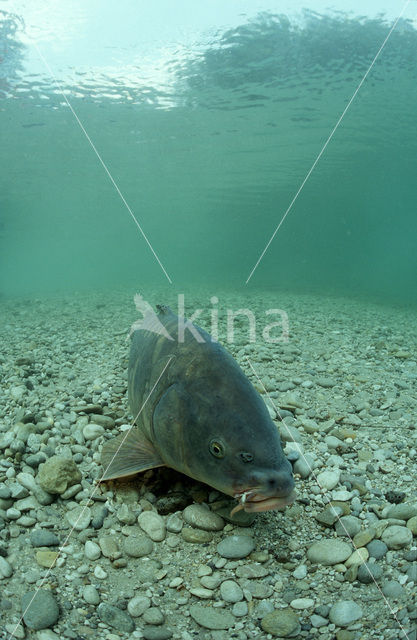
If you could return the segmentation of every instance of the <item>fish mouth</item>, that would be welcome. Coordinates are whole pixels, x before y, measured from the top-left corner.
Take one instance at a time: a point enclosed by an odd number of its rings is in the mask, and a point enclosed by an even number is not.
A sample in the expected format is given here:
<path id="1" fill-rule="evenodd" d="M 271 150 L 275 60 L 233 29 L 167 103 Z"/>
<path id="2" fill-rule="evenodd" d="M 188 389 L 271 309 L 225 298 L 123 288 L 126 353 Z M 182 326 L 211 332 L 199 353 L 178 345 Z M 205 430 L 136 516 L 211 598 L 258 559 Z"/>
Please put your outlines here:
<path id="1" fill-rule="evenodd" d="M 246 512 L 262 512 L 270 510 L 281 510 L 296 500 L 296 493 L 294 489 L 287 495 L 266 496 L 261 493 L 259 488 L 249 490 L 243 491 L 234 494 L 235 499 L 239 500 L 239 502 L 231 511 L 230 516 L 232 516 L 239 511 L 243 509 Z"/>

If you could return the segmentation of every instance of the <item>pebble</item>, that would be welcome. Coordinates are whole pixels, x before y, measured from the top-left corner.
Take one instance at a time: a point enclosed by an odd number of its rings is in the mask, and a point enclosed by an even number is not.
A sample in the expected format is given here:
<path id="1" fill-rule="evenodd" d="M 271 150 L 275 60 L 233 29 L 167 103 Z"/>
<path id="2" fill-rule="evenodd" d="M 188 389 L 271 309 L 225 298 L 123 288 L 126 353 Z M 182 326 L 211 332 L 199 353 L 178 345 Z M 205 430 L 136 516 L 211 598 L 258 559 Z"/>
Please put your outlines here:
<path id="1" fill-rule="evenodd" d="M 94 440 L 103 434 L 105 431 L 104 427 L 98 424 L 90 423 L 83 428 L 83 432 L 82 432 L 84 437 L 87 441 L 91 441 Z"/>
<path id="2" fill-rule="evenodd" d="M 335 530 L 339 536 L 345 536 L 353 538 L 356 534 L 360 532 L 361 528 L 361 520 L 355 516 L 349 515 L 343 515 L 338 521 L 335 526 Z"/>
<path id="3" fill-rule="evenodd" d="M 352 552 L 351 546 L 345 542 L 333 537 L 332 539 L 323 539 L 316 542 L 308 549 L 307 554 L 308 559 L 313 563 L 315 563 L 329 566 L 341 563 L 345 561 L 350 556 Z"/>
<path id="4" fill-rule="evenodd" d="M 402 597 L 405 592 L 404 587 L 398 582 L 394 580 L 390 580 L 385 583 L 382 587 L 382 591 L 384 595 L 388 598 L 392 598 L 396 599 Z"/>
<path id="5" fill-rule="evenodd" d="M 202 544 L 207 543 L 212 541 L 213 537 L 213 533 L 200 529 L 196 529 L 192 527 L 183 527 L 181 531 L 181 535 L 184 541 L 191 543 Z"/>
<path id="6" fill-rule="evenodd" d="M 242 601 L 244 596 L 241 588 L 235 581 L 231 580 L 226 580 L 221 583 L 220 588 L 220 593 L 221 597 L 225 602 L 232 603 L 236 603 Z"/>
<path id="7" fill-rule="evenodd" d="M 301 455 L 295 462 L 293 466 L 294 473 L 299 474 L 302 479 L 308 478 L 314 470 L 316 458 L 313 454 L 307 452 L 307 453 Z"/>
<path id="8" fill-rule="evenodd" d="M 0 557 L 0 576 L 4 578 L 8 578 L 12 576 L 13 574 L 13 569 L 10 563 L 6 559 L 1 556 Z"/>
<path id="9" fill-rule="evenodd" d="M 129 614 L 117 607 L 106 603 L 101 603 L 96 610 L 101 621 L 120 632 L 132 633 L 135 628 L 135 624 Z"/>
<path id="10" fill-rule="evenodd" d="M 26 473 L 22 472 L 16 476 L 16 480 L 23 486 L 33 494 L 36 499 L 41 505 L 46 506 L 50 504 L 55 500 L 55 496 L 41 488 L 34 478 L 30 473 Z"/>
<path id="11" fill-rule="evenodd" d="M 354 566 L 358 566 L 362 564 L 368 560 L 369 556 L 369 552 L 366 548 L 362 547 L 354 551 L 345 562 L 345 566 L 348 568 Z"/>
<path id="12" fill-rule="evenodd" d="M 386 544 L 389 549 L 400 549 L 405 547 L 409 545 L 412 541 L 413 535 L 410 529 L 404 526 L 394 525 L 387 527 L 384 531 L 380 539 Z"/>
<path id="13" fill-rule="evenodd" d="M 142 615 L 151 605 L 151 601 L 149 597 L 140 595 L 136 595 L 128 602 L 127 609 L 129 614 L 133 617 L 138 617 Z"/>
<path id="14" fill-rule="evenodd" d="M 37 480 L 42 489 L 51 494 L 63 494 L 69 486 L 79 483 L 81 479 L 81 474 L 75 462 L 70 458 L 66 458 L 61 456 L 55 455 L 39 466 Z"/>
<path id="15" fill-rule="evenodd" d="M 84 547 L 84 553 L 87 558 L 88 559 L 92 561 L 97 560 L 101 555 L 101 550 L 98 544 L 93 541 L 89 540 L 87 540 Z"/>
<path id="16" fill-rule="evenodd" d="M 372 540 L 367 546 L 370 556 L 378 560 L 384 557 L 387 553 L 388 549 L 387 545 L 383 542 L 379 540 Z"/>
<path id="17" fill-rule="evenodd" d="M 235 618 L 229 611 L 216 609 L 212 607 L 208 607 L 198 604 L 192 604 L 189 609 L 191 617 L 201 626 L 204 628 L 212 630 L 227 630 L 235 625 Z"/>
<path id="18" fill-rule="evenodd" d="M 119 521 L 125 524 L 132 525 L 136 522 L 136 515 L 132 510 L 127 504 L 123 503 L 118 509 L 116 516 Z"/>
<path id="19" fill-rule="evenodd" d="M 248 614 L 248 604 L 244 601 L 239 601 L 234 604 L 232 608 L 232 614 L 236 617 L 242 617 Z"/>
<path id="20" fill-rule="evenodd" d="M 159 542 L 165 539 L 166 533 L 166 527 L 165 523 L 163 519 L 160 515 L 155 512 L 151 511 L 143 511 L 138 517 L 138 521 L 139 525 L 146 534 L 155 542 Z"/>
<path id="21" fill-rule="evenodd" d="M 414 516 L 408 520 L 406 525 L 409 530 L 411 531 L 414 536 L 417 536 L 417 516 Z"/>
<path id="22" fill-rule="evenodd" d="M 330 471 L 324 471 L 317 475 L 317 481 L 320 487 L 327 490 L 331 490 L 335 488 L 339 482 L 340 478 L 340 470 L 332 470 L 334 471 L 328 470 Z"/>
<path id="23" fill-rule="evenodd" d="M 9 635 L 11 639 L 12 638 L 23 639 L 25 638 L 25 631 L 23 625 L 14 623 L 10 624 L 5 624 L 5 629 L 8 635 L 7 640 L 9 640 Z"/>
<path id="24" fill-rule="evenodd" d="M 156 627 L 152 626 L 145 626 L 142 631 L 143 637 L 146 640 L 167 640 L 172 637 L 172 633 L 167 627 L 161 626 Z"/>
<path id="25" fill-rule="evenodd" d="M 87 528 L 90 524 L 92 515 L 91 510 L 88 506 L 78 506 L 66 513 L 66 517 L 71 527 L 72 527 L 77 531 L 81 531 Z"/>
<path id="26" fill-rule="evenodd" d="M 177 512 L 169 515 L 167 519 L 166 526 L 167 530 L 171 533 L 180 533 L 183 526 L 183 521 Z"/>
<path id="27" fill-rule="evenodd" d="M 106 579 L 108 574 L 107 573 L 101 566 L 97 565 L 94 570 L 94 576 L 98 579 L 102 580 Z"/>
<path id="28" fill-rule="evenodd" d="M 289 608 L 275 610 L 267 614 L 261 621 L 261 627 L 265 632 L 277 637 L 284 638 L 291 636 L 294 636 L 299 633 L 300 627 L 298 616 Z"/>
<path id="29" fill-rule="evenodd" d="M 150 607 L 145 610 L 143 614 L 143 620 L 148 624 L 156 625 L 160 625 L 164 623 L 164 615 L 158 607 Z"/>
<path id="30" fill-rule="evenodd" d="M 307 575 L 307 566 L 305 565 L 300 565 L 300 566 L 296 568 L 293 572 L 293 577 L 299 580 L 304 579 Z"/>
<path id="31" fill-rule="evenodd" d="M 386 508 L 382 511 L 382 518 L 394 518 L 406 521 L 415 516 L 417 516 L 417 504 L 406 503 L 397 504 L 391 505 Z"/>
<path id="32" fill-rule="evenodd" d="M 30 537 L 30 542 L 33 547 L 40 547 L 59 546 L 59 540 L 57 536 L 51 531 L 46 529 L 36 529 L 31 532 Z"/>
<path id="33" fill-rule="evenodd" d="M 199 528 L 206 531 L 221 531 L 224 527 L 224 521 L 220 516 L 213 512 L 208 508 L 200 504 L 191 504 L 184 509 L 183 514 L 183 519 L 188 525 Z"/>
<path id="34" fill-rule="evenodd" d="M 255 543 L 250 536 L 234 535 L 224 538 L 217 546 L 217 551 L 221 557 L 229 559 L 237 559 L 247 557 L 255 548 Z"/>
<path id="35" fill-rule="evenodd" d="M 23 595 L 21 603 L 24 623 L 31 629 L 38 630 L 45 629 L 54 625 L 57 621 L 59 617 L 59 610 L 58 605 L 54 597 L 50 591 L 45 589 L 29 592 Z"/>
<path id="36" fill-rule="evenodd" d="M 371 527 L 370 528 L 360 531 L 353 537 L 353 542 L 354 546 L 358 548 L 363 547 L 369 544 L 374 538 L 376 534 L 376 530 Z"/>
<path id="37" fill-rule="evenodd" d="M 100 601 L 100 596 L 98 591 L 94 585 L 86 585 L 83 590 L 83 597 L 85 601 L 89 604 L 94 605 L 98 605 Z"/>
<path id="38" fill-rule="evenodd" d="M 328 624 L 328 620 L 320 615 L 314 614 L 310 617 L 310 621 L 313 627 L 318 628 L 329 625 Z"/>
<path id="39" fill-rule="evenodd" d="M 117 542 L 113 536 L 107 535 L 109 536 L 104 536 L 100 537 L 98 541 L 102 554 L 106 557 L 110 559 L 114 559 L 120 556 L 119 548 Z"/>
<path id="40" fill-rule="evenodd" d="M 53 568 L 59 556 L 59 552 L 53 551 L 43 551 L 41 550 L 36 552 L 36 561 L 38 565 L 49 569 L 49 568 Z"/>
<path id="41" fill-rule="evenodd" d="M 241 565 L 237 566 L 236 571 L 236 576 L 239 578 L 251 579 L 262 578 L 269 574 L 268 568 L 260 564 L 256 563 L 251 563 L 253 564 Z"/>
<path id="42" fill-rule="evenodd" d="M 358 569 L 357 577 L 360 582 L 364 584 L 370 584 L 378 580 L 382 577 L 383 571 L 381 566 L 375 563 L 363 563 Z"/>
<path id="43" fill-rule="evenodd" d="M 129 556 L 138 558 L 139 557 L 147 556 L 152 553 L 154 546 L 152 540 L 145 535 L 140 535 L 136 536 L 130 535 L 125 540 L 123 545 L 125 553 Z"/>
<path id="44" fill-rule="evenodd" d="M 329 618 L 332 623 L 340 627 L 346 627 L 362 618 L 363 614 L 363 611 L 360 605 L 351 600 L 342 600 L 335 603 L 331 608 L 329 614 Z"/>

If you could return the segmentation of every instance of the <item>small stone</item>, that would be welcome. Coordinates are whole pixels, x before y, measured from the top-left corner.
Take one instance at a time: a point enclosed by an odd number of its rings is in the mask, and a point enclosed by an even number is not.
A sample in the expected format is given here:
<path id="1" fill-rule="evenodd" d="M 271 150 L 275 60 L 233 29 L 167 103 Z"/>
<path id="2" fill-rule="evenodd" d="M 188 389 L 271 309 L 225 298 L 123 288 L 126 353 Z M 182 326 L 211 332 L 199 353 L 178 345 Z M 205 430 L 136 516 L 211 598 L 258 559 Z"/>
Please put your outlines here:
<path id="1" fill-rule="evenodd" d="M 299 459 L 294 463 L 293 467 L 294 473 L 299 474 L 302 479 L 305 479 L 310 476 L 314 469 L 315 465 L 315 458 L 311 453 L 306 453 L 301 455 Z"/>
<path id="2" fill-rule="evenodd" d="M 200 544 L 211 542 L 213 538 L 213 533 L 199 529 L 197 529 L 190 527 L 184 527 L 181 531 L 181 536 L 186 542 Z"/>
<path id="3" fill-rule="evenodd" d="M 325 388 L 331 388 L 335 386 L 337 382 L 333 379 L 329 377 L 317 377 L 316 379 L 316 383 L 321 386 Z"/>
<path id="4" fill-rule="evenodd" d="M 88 441 L 90 441 L 94 440 L 103 434 L 105 430 L 103 426 L 96 424 L 92 423 L 88 423 L 83 429 L 83 434 L 84 438 Z"/>
<path id="5" fill-rule="evenodd" d="M 236 526 L 243 527 L 247 527 L 251 526 L 256 518 L 256 514 L 248 512 L 241 510 L 231 515 L 231 509 L 238 504 L 234 501 L 228 506 L 221 507 L 216 510 L 216 514 L 220 516 L 224 520 Z"/>
<path id="6" fill-rule="evenodd" d="M 300 580 L 305 578 L 307 575 L 307 566 L 305 565 L 300 565 L 300 566 L 296 568 L 293 572 L 293 577 Z"/>
<path id="7" fill-rule="evenodd" d="M 235 581 L 231 580 L 226 580 L 221 583 L 220 588 L 220 593 L 221 597 L 225 602 L 232 603 L 240 602 L 243 598 L 243 592 L 241 588 Z"/>
<path id="8" fill-rule="evenodd" d="M 39 566 L 47 568 L 52 568 L 55 564 L 55 563 L 59 556 L 59 553 L 55 551 L 36 551 L 36 560 Z"/>
<path id="9" fill-rule="evenodd" d="M 167 640 L 172 637 L 172 632 L 167 627 L 163 626 L 145 626 L 142 631 L 143 636 L 144 640 Z"/>
<path id="10" fill-rule="evenodd" d="M 241 601 L 235 603 L 232 608 L 232 614 L 236 617 L 242 617 L 248 614 L 248 606 L 246 602 L 245 601 Z"/>
<path id="11" fill-rule="evenodd" d="M 135 596 L 128 602 L 127 609 L 129 613 L 132 617 L 138 617 L 142 615 L 151 605 L 151 601 L 149 597 L 143 596 L 137 595 L 139 596 Z"/>
<path id="12" fill-rule="evenodd" d="M 95 586 L 91 585 L 86 585 L 83 590 L 83 597 L 85 601 L 89 604 L 94 605 L 98 605 L 100 601 L 100 598 L 99 593 Z"/>
<path id="13" fill-rule="evenodd" d="M 166 533 L 166 528 L 165 523 L 163 519 L 160 515 L 153 511 L 143 511 L 138 517 L 138 522 L 143 531 L 155 542 L 159 542 L 165 539 Z"/>
<path id="14" fill-rule="evenodd" d="M 212 607 L 208 607 L 198 604 L 194 604 L 190 606 L 190 613 L 195 622 L 204 628 L 212 630 L 227 630 L 231 628 L 235 625 L 235 618 L 229 611 L 216 609 Z"/>
<path id="15" fill-rule="evenodd" d="M 216 572 L 211 575 L 207 575 L 203 576 L 200 578 L 200 582 L 202 586 L 212 590 L 217 589 L 222 582 L 223 580 L 223 576 L 218 572 Z"/>
<path id="16" fill-rule="evenodd" d="M 170 515 L 169 515 L 167 519 L 166 526 L 167 530 L 172 533 L 180 533 L 183 526 L 183 522 L 181 518 L 178 513 L 174 513 Z"/>
<path id="17" fill-rule="evenodd" d="M 407 546 L 411 544 L 413 535 L 410 529 L 406 527 L 397 525 L 391 525 L 386 528 L 383 533 L 381 537 L 382 541 L 387 545 L 389 549 L 393 549 L 397 550 Z"/>
<path id="18" fill-rule="evenodd" d="M 300 627 L 298 616 L 289 608 L 275 610 L 267 614 L 261 621 L 261 626 L 264 631 L 274 636 L 284 638 L 298 634 Z"/>
<path id="19" fill-rule="evenodd" d="M 417 504 L 405 503 L 400 504 L 395 504 L 390 506 L 383 510 L 382 517 L 385 518 L 393 518 L 407 521 L 411 518 L 417 515 Z"/>
<path id="20" fill-rule="evenodd" d="M 394 580 L 392 580 L 385 583 L 382 587 L 382 592 L 387 598 L 391 598 L 396 599 L 401 598 L 405 594 L 405 590 L 403 586 L 398 582 Z"/>
<path id="21" fill-rule="evenodd" d="M 361 529 L 361 520 L 354 516 L 350 515 L 346 515 L 341 517 L 335 526 L 335 530 L 339 536 L 344 536 L 353 538 Z"/>
<path id="22" fill-rule="evenodd" d="M 7 633 L 7 638 L 15 638 L 24 640 L 25 636 L 25 631 L 23 625 L 14 623 L 10 624 L 5 624 L 5 629 Z"/>
<path id="23" fill-rule="evenodd" d="M 124 544 L 124 550 L 126 554 L 132 557 L 136 557 L 136 558 L 150 555 L 152 553 L 154 546 L 152 540 L 145 535 L 137 535 L 139 536 L 130 535 L 125 539 Z"/>
<path id="24" fill-rule="evenodd" d="M 120 553 L 119 548 L 114 536 L 107 535 L 100 537 L 98 541 L 102 554 L 106 557 L 112 560 L 118 557 L 120 557 Z"/>
<path id="25" fill-rule="evenodd" d="M 186 507 L 183 512 L 183 519 L 188 525 L 202 529 L 206 531 L 221 531 L 224 527 L 224 520 L 218 515 L 210 510 L 209 508 L 205 507 L 201 504 L 193 504 Z"/>
<path id="26" fill-rule="evenodd" d="M 255 544 L 251 536 L 233 535 L 225 538 L 217 544 L 217 551 L 221 557 L 231 559 L 237 559 L 247 557 L 255 548 Z"/>
<path id="27" fill-rule="evenodd" d="M 135 628 L 135 624 L 129 614 L 117 607 L 106 603 L 101 603 L 96 610 L 101 621 L 120 632 L 132 633 Z"/>
<path id="28" fill-rule="evenodd" d="M 308 559 L 313 563 L 315 563 L 329 566 L 344 562 L 351 554 L 351 546 L 348 544 L 336 538 L 331 539 L 323 539 L 316 542 L 308 549 L 307 554 Z"/>
<path id="29" fill-rule="evenodd" d="M 310 617 L 310 621 L 313 627 L 318 628 L 329 625 L 328 624 L 328 620 L 320 615 L 314 614 Z"/>
<path id="30" fill-rule="evenodd" d="M 376 581 L 381 577 L 383 573 L 382 568 L 378 564 L 374 563 L 363 563 L 358 569 L 357 577 L 360 582 L 364 584 L 370 584 Z"/>
<path id="31" fill-rule="evenodd" d="M 81 474 L 75 462 L 71 459 L 56 455 L 51 457 L 47 461 L 40 465 L 37 478 L 38 482 L 42 489 L 51 494 L 62 494 L 71 485 L 79 483 L 81 479 Z"/>
<path id="32" fill-rule="evenodd" d="M 340 472 L 337 468 L 337 470 L 330 470 L 321 472 L 317 477 L 317 481 L 320 487 L 327 490 L 331 490 L 335 488 L 339 482 L 340 478 Z"/>
<path id="33" fill-rule="evenodd" d="M 87 558 L 88 559 L 93 561 L 98 559 L 101 555 L 101 550 L 98 544 L 90 540 L 87 540 L 85 544 L 84 551 L 84 553 Z"/>
<path id="34" fill-rule="evenodd" d="M 370 556 L 378 560 L 384 557 L 387 553 L 388 549 L 387 545 L 383 542 L 379 540 L 372 540 L 367 546 Z"/>
<path id="35" fill-rule="evenodd" d="M 244 565 L 239 565 L 236 569 L 236 576 L 239 578 L 251 579 L 262 578 L 269 574 L 269 570 L 265 567 L 260 564 L 256 563 Z"/>
<path id="36" fill-rule="evenodd" d="M 12 576 L 13 574 L 13 569 L 11 565 L 5 557 L 4 559 L 1 555 L 0 558 L 0 576 L 4 578 L 8 578 Z"/>
<path id="37" fill-rule="evenodd" d="M 45 589 L 37 589 L 39 590 L 26 593 L 22 598 L 22 607 L 23 619 L 27 627 L 31 629 L 38 630 L 45 629 L 52 626 L 57 622 L 59 615 L 59 610 L 57 602 L 51 592 Z"/>
<path id="38" fill-rule="evenodd" d="M 295 609 L 300 610 L 304 610 L 313 607 L 315 603 L 313 599 L 309 598 L 296 598 L 290 602 L 290 606 Z"/>
<path id="39" fill-rule="evenodd" d="M 57 536 L 51 531 L 46 529 L 36 529 L 31 532 L 30 537 L 30 542 L 33 547 L 40 547 L 59 546 L 59 540 Z"/>
<path id="40" fill-rule="evenodd" d="M 66 517 L 71 527 L 72 527 L 77 531 L 81 531 L 85 529 L 89 526 L 92 517 L 90 508 L 86 506 L 78 506 L 66 513 Z"/>
<path id="41" fill-rule="evenodd" d="M 417 536 L 417 516 L 413 516 L 408 520 L 406 525 L 407 527 L 411 532 L 413 536 Z"/>
<path id="42" fill-rule="evenodd" d="M 213 591 L 210 589 L 205 588 L 201 587 L 193 587 L 195 588 L 190 588 L 189 592 L 193 595 L 201 599 L 211 599 L 213 596 Z"/>
<path id="43" fill-rule="evenodd" d="M 155 625 L 159 625 L 163 624 L 165 619 L 163 614 L 158 607 L 150 607 L 145 610 L 143 614 L 143 620 L 148 624 Z"/>
<path id="44" fill-rule="evenodd" d="M 136 521 L 136 515 L 132 510 L 127 504 L 123 503 L 118 509 L 116 515 L 117 519 L 124 524 L 133 525 Z"/>
<path id="45" fill-rule="evenodd" d="M 354 551 L 350 556 L 345 562 L 345 566 L 348 568 L 352 566 L 359 566 L 368 560 L 369 556 L 369 552 L 366 548 L 362 547 Z"/>
<path id="46" fill-rule="evenodd" d="M 374 538 L 376 534 L 376 530 L 372 527 L 367 528 L 367 529 L 360 531 L 355 535 L 353 539 L 353 543 L 356 548 L 360 548 L 365 546 L 369 544 Z"/>
<path id="47" fill-rule="evenodd" d="M 315 519 L 321 524 L 327 527 L 331 527 L 338 521 L 339 517 L 343 514 L 342 510 L 338 507 L 334 507 L 333 505 L 329 505 L 322 511 L 315 516 Z"/>
<path id="48" fill-rule="evenodd" d="M 94 570 L 94 576 L 98 579 L 102 580 L 106 579 L 108 574 L 107 573 L 101 566 L 97 565 Z"/>
<path id="49" fill-rule="evenodd" d="M 335 603 L 330 609 L 329 616 L 330 621 L 334 624 L 341 627 L 346 627 L 362 618 L 363 614 L 362 608 L 352 600 L 343 600 Z"/>

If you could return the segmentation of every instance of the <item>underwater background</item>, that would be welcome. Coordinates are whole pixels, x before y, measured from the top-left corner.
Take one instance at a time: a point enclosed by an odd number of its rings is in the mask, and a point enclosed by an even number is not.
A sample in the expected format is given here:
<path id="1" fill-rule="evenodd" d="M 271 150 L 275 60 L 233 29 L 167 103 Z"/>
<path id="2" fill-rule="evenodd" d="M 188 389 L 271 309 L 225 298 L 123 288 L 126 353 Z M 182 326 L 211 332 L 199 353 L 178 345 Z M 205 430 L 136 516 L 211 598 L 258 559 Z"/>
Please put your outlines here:
<path id="1" fill-rule="evenodd" d="M 202 3 L 189 0 L 148 2 L 108 2 L 72 0 L 65 2 L 3 2 L 0 13 L 1 81 L 0 250 L 0 291 L 3 296 L 44 295 L 168 284 L 170 279 L 177 290 L 200 285 L 244 288 L 249 275 L 404 6 L 404 11 L 379 56 L 248 283 L 246 287 L 343 295 L 405 305 L 417 303 L 416 126 L 417 92 L 417 61 L 416 2 L 351 2 L 328 9 L 323 2 L 286 3 L 261 0 Z M 156 259 L 127 208 L 127 203 L 161 263 Z M 111 181 L 85 134 L 90 138 L 116 184 Z"/>

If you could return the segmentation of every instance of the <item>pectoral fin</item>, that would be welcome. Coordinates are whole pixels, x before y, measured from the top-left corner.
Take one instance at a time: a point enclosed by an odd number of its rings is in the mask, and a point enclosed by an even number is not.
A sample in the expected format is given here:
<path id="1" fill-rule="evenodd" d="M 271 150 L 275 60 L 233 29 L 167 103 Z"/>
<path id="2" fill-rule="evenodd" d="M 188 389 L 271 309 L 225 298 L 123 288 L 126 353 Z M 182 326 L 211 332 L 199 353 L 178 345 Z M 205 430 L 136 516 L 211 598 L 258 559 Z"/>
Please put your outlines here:
<path id="1" fill-rule="evenodd" d="M 133 427 L 128 432 L 124 432 L 103 445 L 101 460 L 104 470 L 103 476 L 100 480 L 107 480 L 127 476 L 153 468 L 166 465 L 165 464 L 151 442 L 146 437 L 139 428 Z"/>

